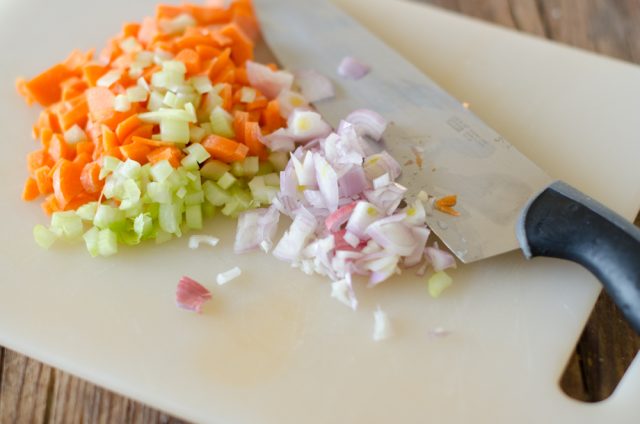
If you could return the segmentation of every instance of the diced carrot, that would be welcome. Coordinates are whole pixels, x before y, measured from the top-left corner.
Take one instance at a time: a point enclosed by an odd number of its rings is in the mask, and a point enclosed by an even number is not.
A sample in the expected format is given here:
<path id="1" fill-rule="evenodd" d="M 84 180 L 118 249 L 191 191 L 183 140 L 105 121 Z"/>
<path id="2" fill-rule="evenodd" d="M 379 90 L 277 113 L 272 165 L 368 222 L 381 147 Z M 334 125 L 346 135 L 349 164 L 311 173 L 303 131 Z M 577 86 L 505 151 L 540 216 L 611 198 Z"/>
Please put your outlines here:
<path id="1" fill-rule="evenodd" d="M 211 80 L 215 80 L 221 72 L 227 68 L 229 64 L 232 64 L 230 57 L 231 53 L 231 49 L 227 48 L 220 53 L 213 62 L 208 74 Z"/>
<path id="2" fill-rule="evenodd" d="M 171 5 L 167 4 L 160 4 L 156 6 L 156 12 L 155 16 L 157 20 L 166 19 L 172 19 L 183 13 L 184 13 L 184 8 L 180 6 Z"/>
<path id="3" fill-rule="evenodd" d="M 182 159 L 184 155 L 181 150 L 176 147 L 172 146 L 166 146 L 164 147 L 158 147 L 151 151 L 147 156 L 148 161 L 153 164 L 160 162 L 167 159 L 174 168 L 178 168 Z"/>
<path id="4" fill-rule="evenodd" d="M 224 84 L 220 90 L 218 94 L 222 98 L 223 102 L 222 104 L 222 108 L 228 111 L 232 110 L 233 102 L 233 94 L 232 88 L 230 84 Z"/>
<path id="5" fill-rule="evenodd" d="M 90 62 L 85 65 L 82 69 L 82 76 L 83 80 L 87 83 L 89 87 L 94 87 L 97 85 L 97 81 L 108 71 L 107 67 L 95 62 Z"/>
<path id="6" fill-rule="evenodd" d="M 68 101 L 63 103 L 64 107 L 62 109 L 57 115 L 58 120 L 64 132 L 75 125 L 82 127 L 86 125 L 87 121 L 88 107 L 87 101 L 83 93 L 82 94 Z"/>
<path id="7" fill-rule="evenodd" d="M 122 53 L 122 51 L 119 45 L 119 41 L 116 39 L 112 39 L 108 41 L 108 42 L 105 48 L 101 51 L 99 56 L 99 60 L 104 63 L 111 63 L 115 58 L 119 57 Z"/>
<path id="8" fill-rule="evenodd" d="M 123 25 L 122 32 L 124 38 L 132 37 L 137 38 L 139 32 L 141 27 L 141 25 L 137 23 L 133 23 L 129 22 L 131 23 L 126 23 Z"/>
<path id="9" fill-rule="evenodd" d="M 127 136 L 142 124 L 142 121 L 138 117 L 138 115 L 132 115 L 121 122 L 117 125 L 115 133 L 118 139 L 121 144 Z"/>
<path id="10" fill-rule="evenodd" d="M 63 81 L 73 76 L 73 73 L 63 64 L 57 64 L 24 84 L 24 89 L 28 92 L 29 96 L 43 106 L 48 106 L 59 101 L 62 93 L 60 85 Z"/>
<path id="11" fill-rule="evenodd" d="M 78 77 L 72 77 L 61 84 L 62 94 L 62 100 L 66 102 L 74 98 L 84 94 L 84 92 L 88 87 L 86 83 L 82 79 Z"/>
<path id="12" fill-rule="evenodd" d="M 221 52 L 220 50 L 214 47 L 208 45 L 200 44 L 195 47 L 195 49 L 199 56 L 202 61 L 207 61 L 212 59 L 218 56 Z"/>
<path id="13" fill-rule="evenodd" d="M 220 29 L 220 33 L 225 36 L 231 38 L 233 45 L 231 56 L 236 65 L 240 66 L 244 65 L 247 60 L 253 60 L 253 49 L 254 45 L 250 38 L 244 33 L 237 23 L 233 22 L 226 25 Z"/>
<path id="14" fill-rule="evenodd" d="M 35 100 L 31 94 L 27 87 L 27 82 L 25 78 L 19 77 L 16 81 L 15 85 L 18 93 L 25 98 L 26 103 L 30 106 L 34 103 L 35 103 Z"/>
<path id="15" fill-rule="evenodd" d="M 236 141 L 241 143 L 245 143 L 245 136 L 246 124 L 249 119 L 248 113 L 241 111 L 235 111 L 233 114 L 233 127 Z"/>
<path id="16" fill-rule="evenodd" d="M 25 183 L 22 194 L 22 199 L 26 201 L 31 201 L 37 198 L 40 194 L 36 180 L 32 177 L 28 177 Z"/>
<path id="17" fill-rule="evenodd" d="M 45 160 L 46 152 L 42 149 L 28 153 L 27 158 L 27 168 L 31 174 L 37 169 L 45 165 Z"/>
<path id="18" fill-rule="evenodd" d="M 435 208 L 440 211 L 447 214 L 455 216 L 460 216 L 460 213 L 453 208 L 457 203 L 457 195 L 449 195 L 436 200 L 434 204 Z"/>
<path id="19" fill-rule="evenodd" d="M 196 51 L 192 49 L 184 49 L 175 56 L 175 60 L 182 62 L 185 66 L 187 70 L 187 75 L 195 75 L 199 73 L 201 68 L 201 64 L 200 57 Z"/>
<path id="20" fill-rule="evenodd" d="M 76 165 L 82 168 L 83 166 L 92 161 L 92 155 L 89 153 L 84 152 L 84 153 L 76 155 L 72 162 Z"/>
<path id="21" fill-rule="evenodd" d="M 143 165 L 148 161 L 147 156 L 151 151 L 152 148 L 146 144 L 142 143 L 130 143 L 126 145 L 120 146 L 120 150 L 124 158 L 133 160 Z"/>
<path id="22" fill-rule="evenodd" d="M 204 148 L 210 153 L 213 158 L 229 163 L 242 160 L 247 156 L 249 149 L 246 145 L 237 142 L 217 135 L 212 135 L 205 138 L 201 143 Z"/>
<path id="23" fill-rule="evenodd" d="M 66 68 L 70 71 L 77 74 L 81 74 L 81 68 L 90 60 L 94 53 L 93 49 L 85 53 L 77 49 L 72 51 L 70 55 L 67 57 L 63 63 Z"/>
<path id="24" fill-rule="evenodd" d="M 219 24 L 228 22 L 231 18 L 231 11 L 232 10 L 214 6 L 204 6 L 192 4 L 185 4 L 184 7 L 186 12 L 190 14 L 195 19 L 199 25 L 205 26 Z"/>
<path id="25" fill-rule="evenodd" d="M 82 169 L 80 177 L 81 184 L 84 190 L 88 193 L 100 193 L 104 185 L 104 180 L 99 179 L 99 175 L 101 170 L 100 162 L 95 161 L 85 164 Z"/>
<path id="26" fill-rule="evenodd" d="M 75 210 L 84 205 L 90 202 L 97 201 L 99 198 L 99 193 L 90 193 L 82 192 L 67 204 L 64 206 L 63 210 L 67 211 L 71 210 Z"/>
<path id="27" fill-rule="evenodd" d="M 154 37 L 158 32 L 158 28 L 157 21 L 150 17 L 145 17 L 142 21 L 142 23 L 137 35 L 138 41 L 146 47 L 151 43 Z"/>
<path id="28" fill-rule="evenodd" d="M 86 90 L 86 97 L 90 116 L 93 121 L 98 122 L 102 122 L 114 116 L 114 103 L 115 97 L 111 91 L 107 88 L 101 87 L 94 87 Z"/>
<path id="29" fill-rule="evenodd" d="M 78 195 L 83 192 L 83 189 L 80 180 L 80 168 L 71 162 L 63 159 L 54 172 L 53 177 L 53 191 L 59 206 L 63 208 Z"/>
<path id="30" fill-rule="evenodd" d="M 279 104 L 277 100 L 269 101 L 266 107 L 262 113 L 261 120 L 266 133 L 270 133 L 285 125 L 284 124 L 284 120 L 281 115 L 280 112 Z"/>
<path id="31" fill-rule="evenodd" d="M 256 122 L 247 122 L 245 125 L 244 135 L 245 139 L 245 143 L 249 149 L 249 153 L 254 156 L 257 156 L 261 159 L 267 159 L 268 155 L 265 145 L 261 142 L 259 138 L 261 134 L 261 130 L 259 124 Z"/>
<path id="32" fill-rule="evenodd" d="M 50 167 L 45 165 L 37 169 L 33 173 L 33 177 L 36 181 L 39 193 L 44 195 L 49 194 L 53 192 L 52 179 L 50 172 Z"/>
<path id="33" fill-rule="evenodd" d="M 92 141 L 84 141 L 76 144 L 76 155 L 80 155 L 85 153 L 90 155 L 93 154 L 95 147 Z"/>
<path id="34" fill-rule="evenodd" d="M 75 155 L 74 151 L 67 143 L 62 136 L 58 134 L 54 134 L 51 139 L 47 151 L 48 154 L 55 163 L 60 159 L 64 159 L 71 160 Z"/>
<path id="35" fill-rule="evenodd" d="M 247 5 L 237 1 L 232 4 L 232 21 L 236 23 L 251 40 L 257 40 L 259 35 L 259 27 L 258 22 L 252 9 L 251 5 Z"/>
<path id="36" fill-rule="evenodd" d="M 211 80 L 214 84 L 218 84 L 222 83 L 233 84 L 235 81 L 236 67 L 230 64 L 224 70 Z"/>
<path id="37" fill-rule="evenodd" d="M 130 139 L 132 143 L 140 143 L 153 147 L 160 147 L 173 146 L 174 144 L 175 143 L 168 142 L 164 142 L 159 140 L 155 140 L 138 136 L 134 136 Z"/>
<path id="38" fill-rule="evenodd" d="M 268 101 L 266 97 L 257 97 L 253 102 L 249 103 L 245 106 L 247 111 L 251 111 L 263 109 L 268 105 Z"/>
<path id="39" fill-rule="evenodd" d="M 48 196 L 45 199 L 41 206 L 46 215 L 50 216 L 51 215 L 55 212 L 59 211 L 60 210 L 60 206 L 59 206 L 55 196 L 53 193 Z"/>
<path id="40" fill-rule="evenodd" d="M 121 143 L 121 145 L 126 145 L 131 143 L 134 137 L 141 137 L 146 139 L 150 139 L 153 134 L 154 124 L 145 124 L 140 126 L 131 132 Z"/>
<path id="41" fill-rule="evenodd" d="M 102 147 L 105 152 L 117 147 L 118 147 L 118 140 L 115 132 L 105 125 L 102 125 Z"/>

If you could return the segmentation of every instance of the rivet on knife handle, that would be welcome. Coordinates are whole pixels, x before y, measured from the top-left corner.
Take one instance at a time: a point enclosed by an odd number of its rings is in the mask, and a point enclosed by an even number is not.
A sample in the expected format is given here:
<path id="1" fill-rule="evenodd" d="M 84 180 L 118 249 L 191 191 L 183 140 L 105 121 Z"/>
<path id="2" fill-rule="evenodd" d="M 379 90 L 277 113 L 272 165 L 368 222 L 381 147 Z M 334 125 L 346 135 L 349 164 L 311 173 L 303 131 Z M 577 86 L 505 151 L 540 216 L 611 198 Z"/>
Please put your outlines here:
<path id="1" fill-rule="evenodd" d="M 536 196 L 524 210 L 519 224 L 518 235 L 521 246 L 527 257 L 544 256 L 571 260 L 582 265 L 592 272 L 601 282 L 606 290 L 635 330 L 640 334 L 640 229 L 604 206 L 564 183 L 556 182 Z"/>

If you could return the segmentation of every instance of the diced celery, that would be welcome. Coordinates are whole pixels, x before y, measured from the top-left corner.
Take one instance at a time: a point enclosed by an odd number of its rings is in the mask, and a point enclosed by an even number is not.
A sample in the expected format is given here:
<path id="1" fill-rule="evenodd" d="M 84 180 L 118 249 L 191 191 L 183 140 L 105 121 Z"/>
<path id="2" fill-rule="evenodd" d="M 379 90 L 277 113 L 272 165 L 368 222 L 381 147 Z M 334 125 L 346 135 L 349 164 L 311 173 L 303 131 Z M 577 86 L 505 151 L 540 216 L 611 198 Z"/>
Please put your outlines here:
<path id="1" fill-rule="evenodd" d="M 246 190 L 242 189 L 238 187 L 233 187 L 231 191 L 233 198 L 237 200 L 242 210 L 243 209 L 247 209 L 251 207 L 253 203 L 253 199 L 250 192 Z"/>
<path id="2" fill-rule="evenodd" d="M 42 225 L 38 224 L 33 229 L 33 235 L 36 242 L 39 246 L 45 249 L 49 249 L 55 242 L 59 238 L 56 234 Z"/>
<path id="3" fill-rule="evenodd" d="M 207 218 L 210 218 L 216 215 L 217 210 L 211 203 L 207 202 L 206 202 L 201 205 L 202 206 L 203 216 Z"/>
<path id="4" fill-rule="evenodd" d="M 278 173 L 272 173 L 264 175 L 264 181 L 266 185 L 274 187 L 279 187 L 280 183 L 280 177 Z"/>
<path id="5" fill-rule="evenodd" d="M 210 115 L 210 120 L 212 128 L 213 133 L 224 137 L 231 138 L 236 137 L 232 127 L 233 117 L 226 111 L 220 106 L 216 106 L 213 110 Z"/>
<path id="6" fill-rule="evenodd" d="M 135 179 L 139 177 L 141 168 L 141 165 L 137 162 L 131 159 L 127 159 L 125 162 L 121 162 L 118 166 L 114 173 L 120 176 L 131 179 Z"/>
<path id="7" fill-rule="evenodd" d="M 227 164 L 217 160 L 212 159 L 206 162 L 200 170 L 200 173 L 203 178 L 211 180 L 217 180 L 221 178 L 226 172 L 230 171 L 231 167 Z"/>
<path id="8" fill-rule="evenodd" d="M 212 91 L 213 92 L 208 93 L 205 99 L 202 103 L 198 112 L 198 121 L 206 121 L 210 120 L 211 112 L 217 107 L 223 105 L 223 100 L 217 93 Z"/>
<path id="9" fill-rule="evenodd" d="M 223 206 L 231 198 L 229 194 L 218 185 L 212 181 L 206 181 L 203 185 L 203 189 L 205 194 L 206 200 L 214 206 Z"/>
<path id="10" fill-rule="evenodd" d="M 188 188 L 192 191 L 201 191 L 202 187 L 202 182 L 201 177 L 198 170 L 198 172 L 191 172 L 187 174 L 187 176 L 189 180 L 188 184 Z"/>
<path id="11" fill-rule="evenodd" d="M 145 208 L 144 202 L 142 199 L 137 202 L 133 203 L 132 201 L 129 205 L 128 204 L 126 209 L 123 209 L 121 203 L 120 209 L 123 210 L 125 218 L 130 220 L 136 218 L 140 214 L 144 212 Z M 121 202 L 125 204 L 125 201 Z"/>
<path id="12" fill-rule="evenodd" d="M 153 223 L 152 219 L 150 215 L 145 213 L 145 214 L 141 213 L 136 217 L 134 221 L 133 228 L 138 237 L 142 239 L 147 238 L 151 233 L 153 229 Z"/>
<path id="13" fill-rule="evenodd" d="M 164 182 L 160 183 L 156 182 L 152 182 L 147 185 L 147 193 L 150 199 L 154 202 L 161 204 L 166 204 L 171 203 L 172 199 L 172 192 L 170 186 Z"/>
<path id="14" fill-rule="evenodd" d="M 103 179 L 111 173 L 116 170 L 121 162 L 120 160 L 114 157 L 110 156 L 104 156 L 101 171 L 99 177 L 101 179 Z"/>
<path id="15" fill-rule="evenodd" d="M 174 171 L 171 165 L 168 160 L 163 160 L 153 165 L 150 170 L 151 175 L 156 182 L 164 182 Z"/>
<path id="16" fill-rule="evenodd" d="M 195 107 L 191 102 L 187 102 L 184 106 L 185 111 L 190 114 L 192 123 L 197 123 L 197 115 Z"/>
<path id="17" fill-rule="evenodd" d="M 197 170 L 199 169 L 199 165 L 197 160 L 195 156 L 191 155 L 187 155 L 181 160 L 181 164 L 183 168 L 190 170 Z"/>
<path id="18" fill-rule="evenodd" d="M 193 204 L 195 205 L 190 205 L 186 207 L 185 212 L 185 219 L 187 227 L 191 229 L 202 229 L 203 225 L 202 212 L 202 208 L 200 204 Z"/>
<path id="19" fill-rule="evenodd" d="M 176 192 L 176 196 L 181 199 L 185 199 L 183 198 L 187 195 L 187 191 L 185 187 L 180 187 Z"/>
<path id="20" fill-rule="evenodd" d="M 93 222 L 95 226 L 101 229 L 112 228 L 116 228 L 122 224 L 125 220 L 123 212 L 118 209 L 108 205 L 102 204 L 98 206 Z"/>
<path id="21" fill-rule="evenodd" d="M 198 163 L 204 162 L 212 156 L 210 154 L 201 144 L 195 143 L 189 146 L 185 149 L 189 155 L 193 155 L 197 159 Z"/>
<path id="22" fill-rule="evenodd" d="M 93 221 L 98 207 L 98 202 L 91 202 L 81 206 L 77 209 L 76 214 L 82 219 L 86 221 Z"/>
<path id="23" fill-rule="evenodd" d="M 133 207 L 139 202 L 141 195 L 141 191 L 134 179 L 127 179 L 122 183 L 121 188 L 121 202 L 120 209 L 124 210 L 129 209 Z"/>
<path id="24" fill-rule="evenodd" d="M 207 134 L 205 130 L 202 128 L 198 126 L 191 126 L 190 129 L 190 141 L 193 143 L 200 143 L 204 138 Z"/>
<path id="25" fill-rule="evenodd" d="M 223 189 L 229 189 L 237 180 L 235 177 L 228 172 L 225 172 L 219 180 L 217 181 L 219 186 Z"/>
<path id="26" fill-rule="evenodd" d="M 264 176 L 255 176 L 248 184 L 249 187 L 252 192 L 255 190 L 262 188 L 266 185 Z"/>
<path id="27" fill-rule="evenodd" d="M 182 221 L 182 214 L 180 205 L 174 203 L 172 204 L 161 204 L 159 212 L 159 225 L 162 230 L 173 234 L 180 235 L 180 225 Z"/>
<path id="28" fill-rule="evenodd" d="M 114 110 L 117 112 L 126 112 L 130 110 L 131 108 L 131 103 L 127 97 L 127 96 L 123 94 L 120 94 L 115 97 L 114 102 Z"/>
<path id="29" fill-rule="evenodd" d="M 100 230 L 96 227 L 92 227 L 91 229 L 86 232 L 83 236 L 87 250 L 92 257 L 96 257 L 100 254 L 99 249 L 98 243 Z"/>
<path id="30" fill-rule="evenodd" d="M 430 295 L 434 298 L 438 298 L 444 290 L 448 288 L 452 284 L 453 280 L 448 274 L 443 271 L 434 273 L 429 279 L 428 282 L 428 290 Z"/>
<path id="31" fill-rule="evenodd" d="M 54 233 L 64 237 L 67 239 L 72 240 L 82 235 L 83 231 L 83 226 L 82 219 L 73 211 L 66 211 L 64 212 L 54 212 L 51 219 L 50 230 Z"/>
<path id="32" fill-rule="evenodd" d="M 274 172 L 274 168 L 272 163 L 267 161 L 265 161 L 259 163 L 259 169 L 257 173 L 257 175 L 265 175 Z"/>
<path id="33" fill-rule="evenodd" d="M 288 163 L 289 157 L 288 152 L 273 152 L 269 154 L 269 161 L 274 167 L 278 171 L 283 171 Z"/>
<path id="34" fill-rule="evenodd" d="M 243 161 L 243 172 L 244 176 L 253 176 L 257 174 L 259 170 L 259 166 L 260 162 L 258 156 L 247 156 Z"/>
<path id="35" fill-rule="evenodd" d="M 165 119 L 160 120 L 160 132 L 162 141 L 169 142 L 184 144 L 188 143 L 190 139 L 189 123 L 181 120 Z"/>
<path id="36" fill-rule="evenodd" d="M 210 122 L 204 122 L 199 124 L 200 128 L 205 132 L 205 137 L 213 134 L 212 126 Z M 208 113 L 207 116 L 208 118 Z"/>
<path id="37" fill-rule="evenodd" d="M 147 103 L 147 108 L 152 111 L 157 111 L 162 108 L 163 104 L 164 97 L 163 96 L 160 92 L 154 91 L 150 94 L 149 100 Z"/>
<path id="38" fill-rule="evenodd" d="M 164 62 L 163 61 L 162 68 L 163 66 L 163 71 L 174 72 L 180 74 L 186 74 L 186 67 L 183 62 L 175 60 L 168 60 Z"/>
<path id="39" fill-rule="evenodd" d="M 197 76 L 192 78 L 189 80 L 198 93 L 203 94 L 211 92 L 213 90 L 213 86 L 208 76 Z"/>
<path id="40" fill-rule="evenodd" d="M 115 232 L 109 229 L 104 229 L 99 232 L 98 237 L 98 253 L 102 256 L 107 257 L 116 254 L 118 250 L 118 245 L 117 236 Z"/>
<path id="41" fill-rule="evenodd" d="M 185 205 L 189 206 L 194 205 L 199 205 L 203 203 L 204 203 L 204 192 L 202 191 L 198 191 L 196 192 L 187 194 L 184 198 Z"/>
<path id="42" fill-rule="evenodd" d="M 143 113 L 138 115 L 139 119 L 145 122 L 154 123 L 160 123 L 161 121 L 166 119 L 171 120 L 181 121 L 193 123 L 196 123 L 196 120 L 192 113 L 185 110 L 164 108 L 160 107 L 159 109 L 154 111 L 150 112 Z"/>
<path id="43" fill-rule="evenodd" d="M 142 87 L 138 86 L 134 86 L 127 89 L 126 92 L 127 99 L 131 102 L 142 102 L 146 101 L 148 96 L 148 92 Z"/>
<path id="44" fill-rule="evenodd" d="M 244 176 L 244 170 L 243 163 L 241 162 L 234 162 L 231 164 L 231 168 L 230 172 L 233 176 L 237 177 L 241 177 Z"/>
<path id="45" fill-rule="evenodd" d="M 173 235 L 172 234 L 162 230 L 163 229 L 158 229 L 156 233 L 155 240 L 156 244 L 161 244 L 166 242 L 172 239 Z"/>
<path id="46" fill-rule="evenodd" d="M 241 209 L 239 202 L 234 198 L 232 198 L 228 203 L 227 202 L 221 211 L 223 215 L 232 217 L 239 213 Z"/>
<path id="47" fill-rule="evenodd" d="M 118 242 L 119 241 L 129 246 L 134 246 L 140 244 L 141 240 L 141 238 L 134 232 L 130 230 L 128 231 L 121 232 L 117 234 L 118 238 Z"/>
<path id="48" fill-rule="evenodd" d="M 159 206 L 161 206 L 157 203 L 153 203 L 146 205 L 145 211 L 153 220 L 157 220 L 159 215 Z"/>
<path id="49" fill-rule="evenodd" d="M 184 105 L 184 103 L 180 100 L 176 94 L 171 91 L 167 91 L 163 99 L 163 102 L 165 105 L 175 109 L 181 109 Z"/>

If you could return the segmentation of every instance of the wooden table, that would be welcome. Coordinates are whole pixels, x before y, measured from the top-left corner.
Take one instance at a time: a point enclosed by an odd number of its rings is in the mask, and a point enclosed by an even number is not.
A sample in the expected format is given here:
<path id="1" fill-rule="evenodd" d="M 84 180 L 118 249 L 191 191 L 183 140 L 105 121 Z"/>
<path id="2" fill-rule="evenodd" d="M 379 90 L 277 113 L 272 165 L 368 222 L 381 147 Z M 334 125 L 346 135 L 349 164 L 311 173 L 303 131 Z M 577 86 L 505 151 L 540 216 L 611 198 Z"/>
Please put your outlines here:
<path id="1" fill-rule="evenodd" d="M 436 5 L 468 15 L 631 62 L 640 63 L 640 0 L 417 0 Z M 0 423 L 81 423 L 92 422 L 125 423 L 178 423 L 182 421 L 74 377 L 17 353 L 0 347 Z M 561 383 L 565 391 L 573 397 L 587 401 L 601 400 L 609 395 L 640 348 L 640 337 L 636 336 L 622 319 L 618 311 L 606 295 L 601 295 Z M 640 226 L 640 214 L 635 224 Z"/>

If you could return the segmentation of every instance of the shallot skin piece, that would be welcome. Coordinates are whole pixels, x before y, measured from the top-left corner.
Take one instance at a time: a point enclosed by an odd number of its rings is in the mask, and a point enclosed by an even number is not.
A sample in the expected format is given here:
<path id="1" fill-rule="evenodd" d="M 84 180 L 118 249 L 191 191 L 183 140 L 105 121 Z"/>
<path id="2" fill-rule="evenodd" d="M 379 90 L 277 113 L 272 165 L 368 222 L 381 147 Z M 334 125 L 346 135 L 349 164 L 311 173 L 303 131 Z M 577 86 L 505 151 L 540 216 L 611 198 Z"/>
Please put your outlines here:
<path id="1" fill-rule="evenodd" d="M 203 286 L 189 277 L 183 276 L 179 281 L 176 291 L 176 303 L 178 307 L 201 314 L 202 305 L 212 298 L 211 293 Z"/>

